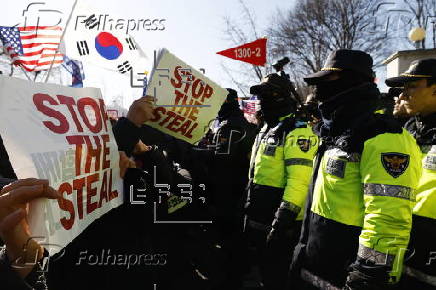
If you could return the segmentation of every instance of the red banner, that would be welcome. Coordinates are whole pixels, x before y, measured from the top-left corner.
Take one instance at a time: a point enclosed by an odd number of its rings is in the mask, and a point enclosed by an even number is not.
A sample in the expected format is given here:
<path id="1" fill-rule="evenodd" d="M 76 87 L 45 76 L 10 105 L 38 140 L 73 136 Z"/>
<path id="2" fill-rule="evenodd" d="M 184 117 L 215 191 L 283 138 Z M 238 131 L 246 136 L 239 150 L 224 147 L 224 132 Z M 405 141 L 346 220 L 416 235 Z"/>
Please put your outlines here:
<path id="1" fill-rule="evenodd" d="M 240 46 L 221 51 L 216 53 L 236 60 L 237 60 L 249 63 L 255 65 L 260 66 L 264 66 L 266 62 L 266 46 L 267 38 L 262 38 L 252 42 L 244 44 Z"/>

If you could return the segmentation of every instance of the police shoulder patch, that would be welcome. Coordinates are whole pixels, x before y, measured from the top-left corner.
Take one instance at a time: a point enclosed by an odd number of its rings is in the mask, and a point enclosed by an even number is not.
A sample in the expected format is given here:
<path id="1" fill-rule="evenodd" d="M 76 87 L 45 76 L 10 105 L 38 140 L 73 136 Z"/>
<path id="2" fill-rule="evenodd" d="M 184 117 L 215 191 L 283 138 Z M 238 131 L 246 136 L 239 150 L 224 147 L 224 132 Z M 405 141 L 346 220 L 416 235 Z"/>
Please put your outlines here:
<path id="1" fill-rule="evenodd" d="M 275 145 L 266 145 L 263 154 L 267 156 L 275 156 L 277 146 Z"/>
<path id="2" fill-rule="evenodd" d="M 423 164 L 423 168 L 425 169 L 432 170 L 436 171 L 436 155 L 433 154 L 435 153 L 429 153 L 424 160 Z"/>
<path id="3" fill-rule="evenodd" d="M 340 178 L 344 178 L 345 174 L 346 164 L 347 162 L 344 160 L 332 158 L 328 158 L 325 170 L 326 173 L 333 175 Z"/>
<path id="4" fill-rule="evenodd" d="M 299 139 L 298 138 L 297 143 L 301 151 L 306 152 L 308 152 L 311 146 L 310 141 L 309 139 Z"/>
<path id="5" fill-rule="evenodd" d="M 392 177 L 396 178 L 403 174 L 407 168 L 409 164 L 410 157 L 409 155 L 395 152 L 391 152 L 389 153 L 381 153 L 381 160 L 382 164 L 385 169 Z"/>

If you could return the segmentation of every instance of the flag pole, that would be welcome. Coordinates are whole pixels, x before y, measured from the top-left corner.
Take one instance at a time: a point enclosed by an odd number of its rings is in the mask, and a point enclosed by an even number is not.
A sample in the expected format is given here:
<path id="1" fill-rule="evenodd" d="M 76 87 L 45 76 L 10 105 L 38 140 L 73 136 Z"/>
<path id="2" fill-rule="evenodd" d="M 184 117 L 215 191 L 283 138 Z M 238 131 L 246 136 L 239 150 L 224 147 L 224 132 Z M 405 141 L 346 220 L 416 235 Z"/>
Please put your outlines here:
<path id="1" fill-rule="evenodd" d="M 65 34 L 69 23 L 72 17 L 74 11 L 77 4 L 78 0 L 75 0 L 75 1 L 72 7 L 71 12 L 68 18 L 63 32 L 62 33 L 61 38 L 59 42 L 58 46 L 53 57 L 53 59 L 51 63 L 48 71 L 44 82 L 47 83 L 49 77 L 51 72 L 56 55 L 59 51 L 60 46 Z"/>
<path id="2" fill-rule="evenodd" d="M 23 72 L 28 80 L 31 81 L 30 77 L 28 76 L 26 72 L 23 68 L 24 67 L 19 66 L 20 68 Z M 9 62 L 4 62 L 11 66 L 11 73 L 12 71 L 12 66 L 14 65 L 13 63 L 8 61 Z M 2 54 L 4 53 L 0 54 L 0 55 L 4 55 Z"/>
<path id="3" fill-rule="evenodd" d="M 29 81 L 31 81 L 30 77 L 28 76 L 26 72 L 23 68 L 24 67 L 19 66 Z"/>

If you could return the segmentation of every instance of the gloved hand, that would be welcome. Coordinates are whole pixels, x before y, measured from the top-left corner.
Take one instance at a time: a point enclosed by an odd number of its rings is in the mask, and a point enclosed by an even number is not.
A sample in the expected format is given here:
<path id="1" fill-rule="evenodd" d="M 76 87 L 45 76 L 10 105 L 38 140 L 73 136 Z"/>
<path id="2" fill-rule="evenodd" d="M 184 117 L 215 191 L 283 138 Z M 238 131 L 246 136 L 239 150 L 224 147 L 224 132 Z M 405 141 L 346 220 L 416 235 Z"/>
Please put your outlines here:
<path id="1" fill-rule="evenodd" d="M 267 243 L 270 244 L 275 241 L 288 241 L 293 240 L 293 239 L 297 233 L 297 230 L 293 228 L 291 228 L 287 230 L 280 231 L 273 228 L 268 234 L 267 237 Z"/>
<path id="2" fill-rule="evenodd" d="M 292 240 L 297 233 L 298 235 L 298 230 L 295 224 L 295 220 L 298 214 L 298 213 L 292 211 L 286 207 L 283 201 L 281 205 L 275 214 L 275 218 L 272 224 L 272 228 L 267 237 L 267 242 L 268 244 L 274 241 L 281 240 L 285 242 Z"/>
<path id="3" fill-rule="evenodd" d="M 372 289 L 376 290 L 391 289 L 396 289 L 398 285 L 389 283 L 389 276 L 390 268 L 385 265 L 377 265 L 366 260 L 358 258 L 356 262 L 349 266 L 349 272 L 344 289 L 347 290 L 365 290 Z"/>

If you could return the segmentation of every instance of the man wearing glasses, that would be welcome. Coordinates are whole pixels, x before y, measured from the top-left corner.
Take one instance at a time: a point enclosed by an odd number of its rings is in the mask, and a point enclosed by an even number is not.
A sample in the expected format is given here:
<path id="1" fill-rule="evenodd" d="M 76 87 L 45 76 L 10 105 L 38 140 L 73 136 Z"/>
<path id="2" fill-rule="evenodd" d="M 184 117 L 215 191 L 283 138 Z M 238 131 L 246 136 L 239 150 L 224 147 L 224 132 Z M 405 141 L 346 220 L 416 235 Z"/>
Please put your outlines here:
<path id="1" fill-rule="evenodd" d="M 405 124 L 405 128 L 415 137 L 422 152 L 422 175 L 416 191 L 416 203 L 413 210 L 413 221 L 408 253 L 409 259 L 405 259 L 405 270 L 404 289 L 435 289 L 436 285 L 436 59 L 426 59 L 412 62 L 408 70 L 398 77 L 386 79 L 386 85 L 393 87 L 403 87 L 404 89 L 399 98 L 403 103 L 407 114 L 414 116 Z"/>

